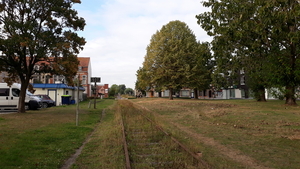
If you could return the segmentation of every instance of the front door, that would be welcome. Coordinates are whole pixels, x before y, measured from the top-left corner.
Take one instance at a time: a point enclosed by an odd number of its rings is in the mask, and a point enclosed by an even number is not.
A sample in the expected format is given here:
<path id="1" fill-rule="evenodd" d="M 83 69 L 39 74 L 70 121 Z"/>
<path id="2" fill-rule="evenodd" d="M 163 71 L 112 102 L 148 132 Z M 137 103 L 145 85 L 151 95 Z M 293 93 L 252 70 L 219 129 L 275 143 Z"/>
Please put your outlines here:
<path id="1" fill-rule="evenodd" d="M 13 107 L 17 108 L 18 107 L 18 103 L 19 99 L 20 90 L 16 88 L 12 88 L 11 90 L 13 91 L 11 91 L 12 93 L 9 98 L 9 103 L 11 107 Z"/>
<path id="2" fill-rule="evenodd" d="M 48 95 L 54 102 L 55 100 L 55 104 L 57 107 L 57 90 L 55 89 L 49 89 L 48 91 Z"/>

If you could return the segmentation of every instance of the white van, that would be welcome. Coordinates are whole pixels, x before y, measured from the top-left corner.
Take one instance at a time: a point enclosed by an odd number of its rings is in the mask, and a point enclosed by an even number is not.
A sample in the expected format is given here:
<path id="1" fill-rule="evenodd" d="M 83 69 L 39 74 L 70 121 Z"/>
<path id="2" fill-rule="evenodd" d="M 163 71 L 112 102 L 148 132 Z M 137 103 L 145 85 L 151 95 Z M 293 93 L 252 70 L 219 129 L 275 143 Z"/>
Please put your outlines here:
<path id="1" fill-rule="evenodd" d="M 21 84 L 15 83 L 14 83 L 10 86 L 7 85 L 7 83 L 0 83 L 0 110 L 18 109 L 19 94 L 20 92 Z M 34 95 L 28 91 L 26 91 L 25 104 L 25 108 L 26 110 L 31 109 L 33 110 L 41 107 L 41 99 Z"/>

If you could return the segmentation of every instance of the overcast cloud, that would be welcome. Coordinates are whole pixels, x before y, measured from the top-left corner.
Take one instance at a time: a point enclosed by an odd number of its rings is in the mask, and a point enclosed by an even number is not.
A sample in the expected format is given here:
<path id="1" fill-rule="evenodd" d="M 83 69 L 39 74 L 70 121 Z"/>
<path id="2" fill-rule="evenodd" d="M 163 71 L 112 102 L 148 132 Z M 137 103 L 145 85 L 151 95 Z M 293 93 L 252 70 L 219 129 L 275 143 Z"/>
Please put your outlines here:
<path id="1" fill-rule="evenodd" d="M 146 48 L 150 41 L 152 35 L 164 25 L 171 21 L 178 20 L 185 22 L 194 33 L 200 42 L 210 41 L 211 37 L 207 36 L 206 32 L 198 25 L 195 16 L 209 9 L 203 7 L 199 0 L 81 0 L 82 3 L 73 7 L 78 11 L 80 17 L 85 18 L 87 24 L 83 32 L 79 32 L 80 36 L 85 37 L 87 42 L 83 50 L 78 57 L 91 57 L 92 76 L 97 77 L 101 77 L 101 84 L 117 85 L 124 84 L 129 87 L 134 89 L 136 80 L 136 72 L 142 65 L 146 52 Z"/>

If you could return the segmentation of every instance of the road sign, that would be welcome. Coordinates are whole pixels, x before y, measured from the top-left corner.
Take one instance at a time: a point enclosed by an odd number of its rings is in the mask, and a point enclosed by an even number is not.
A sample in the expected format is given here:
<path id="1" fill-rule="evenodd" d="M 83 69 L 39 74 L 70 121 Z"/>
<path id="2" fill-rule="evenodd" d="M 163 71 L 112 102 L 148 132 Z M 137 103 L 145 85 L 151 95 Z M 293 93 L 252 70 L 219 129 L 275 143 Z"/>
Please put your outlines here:
<path id="1" fill-rule="evenodd" d="M 98 83 L 96 82 L 100 83 L 101 82 L 101 78 L 99 77 L 91 77 L 91 82 L 93 82 Z"/>

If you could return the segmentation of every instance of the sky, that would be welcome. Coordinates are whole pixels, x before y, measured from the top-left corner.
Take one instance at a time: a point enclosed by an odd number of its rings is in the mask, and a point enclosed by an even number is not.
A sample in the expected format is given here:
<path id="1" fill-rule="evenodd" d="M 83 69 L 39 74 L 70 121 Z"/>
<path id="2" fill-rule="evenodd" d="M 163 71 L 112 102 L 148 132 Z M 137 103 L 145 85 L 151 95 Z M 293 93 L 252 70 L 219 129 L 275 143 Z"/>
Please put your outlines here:
<path id="1" fill-rule="evenodd" d="M 171 21 L 179 20 L 186 23 L 196 36 L 198 41 L 202 42 L 211 41 L 211 39 L 201 27 L 197 23 L 195 16 L 210 9 L 202 7 L 201 0 L 81 0 L 81 4 L 74 5 L 73 8 L 78 11 L 78 16 L 84 18 L 86 22 L 85 30 L 77 33 L 88 41 L 78 57 L 90 57 L 93 77 L 101 77 L 101 84 L 118 85 L 125 84 L 127 88 L 135 89 L 136 76 L 136 72 L 142 65 L 146 52 L 146 48 L 150 43 L 151 36 L 161 29 L 162 26 L 167 24 Z"/>

